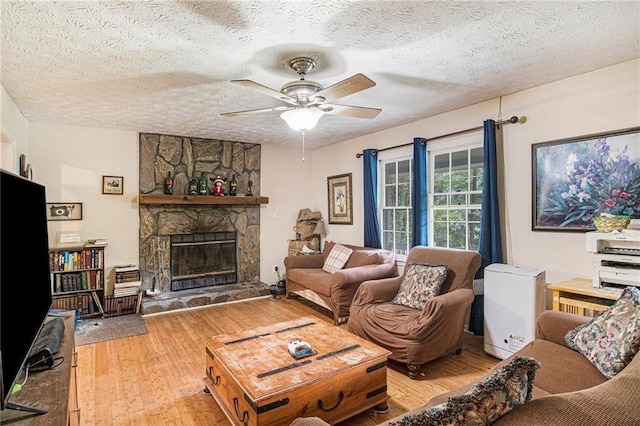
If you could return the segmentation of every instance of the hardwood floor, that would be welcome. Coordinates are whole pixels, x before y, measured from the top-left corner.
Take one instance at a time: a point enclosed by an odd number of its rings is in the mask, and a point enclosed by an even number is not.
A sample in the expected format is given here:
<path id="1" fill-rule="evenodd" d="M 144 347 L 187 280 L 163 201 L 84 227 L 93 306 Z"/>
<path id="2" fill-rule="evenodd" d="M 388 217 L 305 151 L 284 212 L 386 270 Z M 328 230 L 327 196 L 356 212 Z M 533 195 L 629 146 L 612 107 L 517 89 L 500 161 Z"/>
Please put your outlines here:
<path id="1" fill-rule="evenodd" d="M 299 317 L 312 315 L 332 324 L 332 318 L 327 311 L 302 299 L 264 298 L 230 304 L 214 305 L 194 310 L 169 312 L 165 314 L 145 317 L 148 334 L 77 347 L 78 357 L 77 380 L 82 425 L 231 425 L 210 395 L 203 393 L 205 368 L 204 338 L 211 335 L 235 332 L 272 323 L 292 320 Z M 405 365 L 390 361 L 388 372 L 388 388 L 390 412 L 385 414 L 361 413 L 340 425 L 375 425 L 424 404 L 432 397 L 470 382 L 486 374 L 499 360 L 486 354 L 483 349 L 482 337 L 466 334 L 462 355 L 452 354 L 427 364 L 421 370 L 422 376 L 417 380 L 408 379 Z"/>

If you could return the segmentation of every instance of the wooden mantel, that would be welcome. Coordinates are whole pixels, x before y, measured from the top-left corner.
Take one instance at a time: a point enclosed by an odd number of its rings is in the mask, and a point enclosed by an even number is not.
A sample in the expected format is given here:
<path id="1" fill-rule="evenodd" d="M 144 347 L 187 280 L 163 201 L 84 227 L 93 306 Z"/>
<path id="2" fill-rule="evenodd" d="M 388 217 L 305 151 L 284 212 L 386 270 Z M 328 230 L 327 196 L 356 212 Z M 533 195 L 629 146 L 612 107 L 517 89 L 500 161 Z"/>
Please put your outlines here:
<path id="1" fill-rule="evenodd" d="M 150 205 L 175 204 L 210 205 L 245 205 L 268 204 L 268 197 L 258 196 L 260 197 L 238 196 L 209 196 L 187 195 L 144 194 L 140 196 L 140 204 Z"/>

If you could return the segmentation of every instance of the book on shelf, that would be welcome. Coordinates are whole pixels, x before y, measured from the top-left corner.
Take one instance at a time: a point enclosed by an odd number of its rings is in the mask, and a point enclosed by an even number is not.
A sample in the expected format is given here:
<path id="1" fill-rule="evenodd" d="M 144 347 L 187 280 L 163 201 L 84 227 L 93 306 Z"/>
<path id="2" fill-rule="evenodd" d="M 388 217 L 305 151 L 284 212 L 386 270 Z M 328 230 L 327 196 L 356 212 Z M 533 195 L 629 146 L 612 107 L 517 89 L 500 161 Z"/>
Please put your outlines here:
<path id="1" fill-rule="evenodd" d="M 135 281 L 131 281 L 123 282 L 118 283 L 117 281 L 114 285 L 114 288 L 121 288 L 138 287 L 141 285 L 141 281 L 139 280 Z"/>
<path id="2" fill-rule="evenodd" d="M 86 290 L 89 288 L 88 285 L 88 279 L 89 279 L 87 271 L 84 271 L 81 275 L 82 290 Z"/>
<path id="3" fill-rule="evenodd" d="M 118 297 L 129 296 L 138 294 L 141 284 L 141 280 L 136 281 L 120 282 L 116 282 L 114 285 L 114 297 Z"/>
<path id="4" fill-rule="evenodd" d="M 105 239 L 91 239 L 86 241 L 85 247 L 103 247 L 107 245 L 107 240 Z"/>
<path id="5" fill-rule="evenodd" d="M 139 291 L 137 287 L 133 287 L 135 288 L 114 289 L 114 298 L 118 298 L 122 297 L 129 296 L 137 295 Z"/>
<path id="6" fill-rule="evenodd" d="M 136 293 L 118 298 L 114 297 L 107 297 L 105 300 L 104 313 L 105 317 L 117 316 L 138 313 L 139 309 L 141 297 L 140 293 L 136 291 Z"/>
<path id="7" fill-rule="evenodd" d="M 131 264 L 129 265 L 119 265 L 115 266 L 115 280 L 116 284 L 120 283 L 135 282 L 140 282 L 140 271 L 136 265 Z"/>
<path id="8" fill-rule="evenodd" d="M 137 265 L 133 264 L 128 264 L 126 265 L 116 265 L 115 267 L 115 271 L 118 272 L 138 271 L 138 269 Z"/>
<path id="9" fill-rule="evenodd" d="M 139 281 L 140 279 L 140 275 L 139 271 L 131 271 L 129 272 L 123 272 L 125 273 L 116 272 L 116 283 L 128 282 L 133 281 Z"/>
<path id="10" fill-rule="evenodd" d="M 95 312 L 99 312 L 103 314 L 104 314 L 104 310 L 100 301 L 100 299 L 96 293 L 95 292 L 91 292 L 91 295 L 94 302 L 94 308 Z"/>

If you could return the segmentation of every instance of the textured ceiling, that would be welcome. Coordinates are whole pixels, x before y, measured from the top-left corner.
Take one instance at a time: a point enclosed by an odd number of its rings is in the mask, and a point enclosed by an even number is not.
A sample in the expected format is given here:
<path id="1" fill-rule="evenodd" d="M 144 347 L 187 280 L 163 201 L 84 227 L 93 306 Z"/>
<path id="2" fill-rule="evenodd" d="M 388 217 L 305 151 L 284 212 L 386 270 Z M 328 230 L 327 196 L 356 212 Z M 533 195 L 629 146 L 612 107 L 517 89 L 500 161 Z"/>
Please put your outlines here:
<path id="1" fill-rule="evenodd" d="M 308 148 L 325 146 L 568 77 L 640 57 L 640 1 L 553 2 L 345 1 L 276 0 L 270 1 L 2 1 L 1 84 L 28 120 L 95 127 L 291 146 L 299 144 L 301 135 L 288 128 L 277 112 L 231 117 L 219 116 L 225 112 L 286 105 L 258 91 L 229 83 L 233 79 L 249 79 L 276 90 L 299 76 L 286 65 L 291 58 L 308 54 L 318 63 L 307 77 L 326 87 L 360 72 L 377 82 L 375 87 L 341 98 L 339 103 L 383 109 L 374 120 L 327 115 L 305 137 Z"/>

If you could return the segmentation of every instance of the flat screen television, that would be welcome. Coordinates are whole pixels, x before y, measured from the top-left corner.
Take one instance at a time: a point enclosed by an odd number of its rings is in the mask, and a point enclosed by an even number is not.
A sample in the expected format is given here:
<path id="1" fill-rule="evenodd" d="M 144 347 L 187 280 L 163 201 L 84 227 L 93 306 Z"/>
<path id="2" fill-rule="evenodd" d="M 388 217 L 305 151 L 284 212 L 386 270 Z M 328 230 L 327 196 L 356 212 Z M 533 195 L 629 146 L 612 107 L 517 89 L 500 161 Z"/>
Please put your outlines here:
<path id="1" fill-rule="evenodd" d="M 0 337 L 1 407 L 2 411 L 7 408 L 42 413 L 46 411 L 9 402 L 16 381 L 25 379 L 22 373 L 26 360 L 52 306 L 52 293 L 50 281 L 48 231 L 46 209 L 45 187 L 21 176 L 0 169 Z"/>

